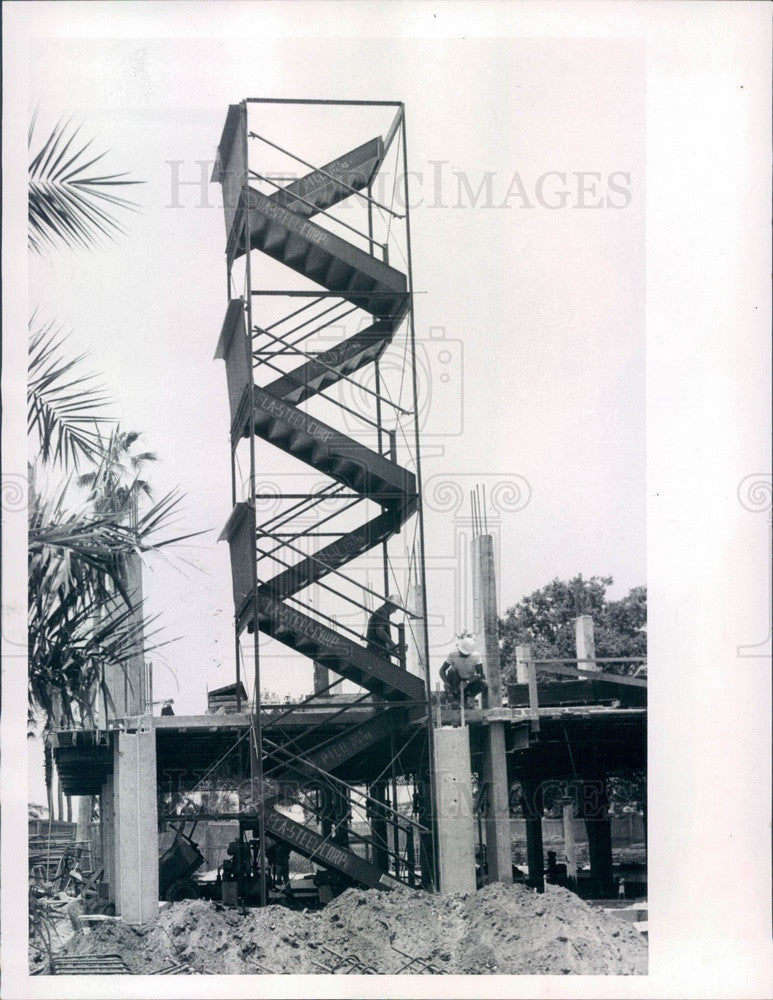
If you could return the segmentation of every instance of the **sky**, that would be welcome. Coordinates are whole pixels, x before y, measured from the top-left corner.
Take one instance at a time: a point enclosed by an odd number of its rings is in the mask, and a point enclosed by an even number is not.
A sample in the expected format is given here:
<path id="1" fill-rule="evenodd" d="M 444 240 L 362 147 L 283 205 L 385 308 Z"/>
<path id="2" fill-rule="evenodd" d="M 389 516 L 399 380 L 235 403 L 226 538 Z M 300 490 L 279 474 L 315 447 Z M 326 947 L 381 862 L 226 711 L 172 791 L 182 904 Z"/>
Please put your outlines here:
<path id="1" fill-rule="evenodd" d="M 160 615 L 170 645 L 152 652 L 155 698 L 174 697 L 177 714 L 204 710 L 206 688 L 228 683 L 234 676 L 228 553 L 217 540 L 230 508 L 227 395 L 222 364 L 212 360 L 225 308 L 224 226 L 218 185 L 205 185 L 228 105 L 250 96 L 402 100 L 406 107 L 416 322 L 425 413 L 423 446 L 431 655 L 436 670 L 454 633 L 468 625 L 469 585 L 459 552 L 473 484 L 506 498 L 510 482 L 521 495 L 507 510 L 490 510 L 499 558 L 498 601 L 500 611 L 555 577 L 601 574 L 614 577 L 614 598 L 645 582 L 644 52 L 640 41 L 620 39 L 374 40 L 372 48 L 341 39 L 325 58 L 319 40 L 275 40 L 261 47 L 208 40 L 45 40 L 30 51 L 30 106 L 38 109 L 39 134 L 62 116 L 71 117 L 98 151 L 111 150 L 103 163 L 145 182 L 130 191 L 141 209 L 123 218 L 127 234 L 92 252 L 57 251 L 29 261 L 30 302 L 71 331 L 72 350 L 87 350 L 93 370 L 103 373 L 122 427 L 143 431 L 142 445 L 159 456 L 148 472 L 158 496 L 177 485 L 187 494 L 175 531 L 204 533 L 147 567 L 147 612 Z M 346 118 L 316 110 L 265 114 L 259 126 L 312 163 L 322 163 L 369 138 L 392 119 L 366 112 Z M 280 696 L 309 690 L 310 667 L 268 656 L 262 686 Z M 442 502 L 449 480 L 465 499 L 461 509 Z"/>

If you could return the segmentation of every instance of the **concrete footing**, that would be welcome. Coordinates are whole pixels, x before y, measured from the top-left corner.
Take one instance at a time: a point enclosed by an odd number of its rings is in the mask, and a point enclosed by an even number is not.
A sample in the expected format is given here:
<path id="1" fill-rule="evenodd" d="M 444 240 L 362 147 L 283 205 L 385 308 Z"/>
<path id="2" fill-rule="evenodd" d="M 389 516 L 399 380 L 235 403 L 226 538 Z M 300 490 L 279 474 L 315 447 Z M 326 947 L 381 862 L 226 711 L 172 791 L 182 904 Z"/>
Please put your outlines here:
<path id="1" fill-rule="evenodd" d="M 469 735 L 468 727 L 435 729 L 435 743 L 437 804 L 437 823 L 440 891 L 444 893 L 468 893 L 476 891 L 475 862 L 475 837 Z"/>

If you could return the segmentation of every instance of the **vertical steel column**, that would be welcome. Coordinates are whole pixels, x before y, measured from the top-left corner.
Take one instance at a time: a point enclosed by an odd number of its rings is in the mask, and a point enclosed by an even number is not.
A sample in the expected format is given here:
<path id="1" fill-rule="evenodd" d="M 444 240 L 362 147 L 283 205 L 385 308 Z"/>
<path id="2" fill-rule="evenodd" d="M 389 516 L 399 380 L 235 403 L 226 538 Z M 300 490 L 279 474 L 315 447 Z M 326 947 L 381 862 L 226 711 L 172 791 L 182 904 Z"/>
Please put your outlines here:
<path id="1" fill-rule="evenodd" d="M 409 326 L 411 353 L 413 400 L 414 435 L 416 457 L 416 478 L 418 498 L 417 508 L 419 551 L 418 571 L 422 589 L 421 604 L 422 625 L 426 655 L 424 665 L 427 702 L 427 730 L 431 808 L 431 838 L 433 858 L 433 889 L 437 891 L 437 828 L 436 821 L 437 795 L 435 767 L 434 733 L 431 712 L 431 676 L 429 662 L 429 650 L 425 553 L 424 521 L 423 516 L 423 492 L 421 468 L 415 326 L 414 311 L 414 287 L 413 282 L 408 181 L 407 137 L 405 107 L 401 101 L 400 105 L 403 151 L 403 187 L 405 214 L 409 302 Z"/>
<path id="2" fill-rule="evenodd" d="M 383 436 L 381 394 L 380 359 L 376 357 L 374 365 L 376 401 L 377 445 L 379 454 L 383 454 Z M 369 247 L 369 252 L 373 257 L 374 251 L 372 199 L 372 183 L 368 188 L 368 200 L 367 204 Z M 389 595 L 388 543 L 386 539 L 382 542 L 383 576 L 384 586 L 384 599 Z"/>
<path id="3" fill-rule="evenodd" d="M 259 799 L 258 804 L 260 875 L 260 892 L 261 906 L 265 907 L 267 900 L 265 836 L 265 808 L 261 711 L 259 635 L 259 609 L 257 551 L 257 539 L 253 529 L 252 547 L 254 666 L 254 698 L 253 727 L 255 743 L 253 786 L 257 782 Z M 253 326 L 252 315 L 251 224 L 250 199 L 248 194 L 245 200 L 245 279 L 247 295 L 247 318 L 248 338 L 252 337 Z M 254 376 L 250 388 L 249 435 L 250 469 L 250 503 L 254 519 L 256 508 L 256 465 L 254 383 Z M 242 102 L 244 131 L 242 137 L 244 148 L 245 175 L 242 190 L 249 192 L 249 163 L 247 111 L 246 102 Z"/>

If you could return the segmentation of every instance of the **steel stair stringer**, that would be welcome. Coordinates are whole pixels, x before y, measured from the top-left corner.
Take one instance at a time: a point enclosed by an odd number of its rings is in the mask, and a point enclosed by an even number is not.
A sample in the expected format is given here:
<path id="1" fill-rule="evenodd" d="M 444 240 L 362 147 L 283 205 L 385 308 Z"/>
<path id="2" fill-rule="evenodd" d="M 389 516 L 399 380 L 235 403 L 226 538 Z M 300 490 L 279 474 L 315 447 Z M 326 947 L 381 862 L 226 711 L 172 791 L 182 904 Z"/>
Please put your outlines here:
<path id="1" fill-rule="evenodd" d="M 399 881 L 375 865 L 365 860 L 350 850 L 325 837 L 308 827 L 296 822 L 272 807 L 264 809 L 265 834 L 287 843 L 297 852 L 310 860 L 341 872 L 354 882 L 374 889 L 388 889 L 402 885 Z M 256 830 L 259 824 L 259 818 L 241 817 L 239 826 L 244 830 Z"/>

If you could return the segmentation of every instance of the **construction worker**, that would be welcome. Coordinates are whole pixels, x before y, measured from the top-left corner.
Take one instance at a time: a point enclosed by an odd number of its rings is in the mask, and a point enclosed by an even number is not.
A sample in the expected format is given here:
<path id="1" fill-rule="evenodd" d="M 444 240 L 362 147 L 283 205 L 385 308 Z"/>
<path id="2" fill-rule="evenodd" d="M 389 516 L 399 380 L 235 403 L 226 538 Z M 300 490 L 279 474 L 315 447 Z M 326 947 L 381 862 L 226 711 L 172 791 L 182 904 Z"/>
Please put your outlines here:
<path id="1" fill-rule="evenodd" d="M 391 635 L 391 623 L 390 618 L 392 614 L 401 609 L 401 600 L 398 594 L 390 594 L 386 599 L 383 605 L 379 606 L 371 615 L 368 623 L 366 637 L 368 650 L 380 656 L 399 655 L 399 644 L 393 641 Z"/>
<path id="2" fill-rule="evenodd" d="M 291 848 L 285 842 L 276 840 L 269 838 L 270 842 L 266 848 L 266 859 L 269 865 L 273 867 L 276 885 L 285 885 L 289 880 L 289 861 L 291 852 Z"/>
<path id="3" fill-rule="evenodd" d="M 175 714 L 172 707 L 173 703 L 173 699 L 164 701 L 161 711 L 161 716 L 172 716 Z"/>
<path id="4" fill-rule="evenodd" d="M 465 685 L 465 702 L 470 708 L 474 698 L 487 687 L 483 673 L 482 658 L 475 648 L 475 641 L 470 635 L 464 635 L 457 640 L 455 649 L 448 654 L 440 669 L 440 677 L 448 694 L 453 702 L 460 701 L 462 681 Z"/>

